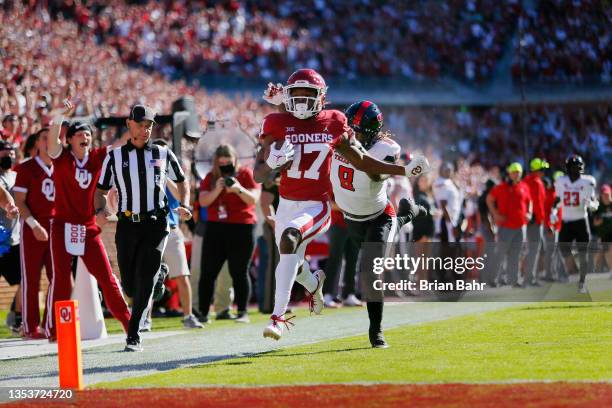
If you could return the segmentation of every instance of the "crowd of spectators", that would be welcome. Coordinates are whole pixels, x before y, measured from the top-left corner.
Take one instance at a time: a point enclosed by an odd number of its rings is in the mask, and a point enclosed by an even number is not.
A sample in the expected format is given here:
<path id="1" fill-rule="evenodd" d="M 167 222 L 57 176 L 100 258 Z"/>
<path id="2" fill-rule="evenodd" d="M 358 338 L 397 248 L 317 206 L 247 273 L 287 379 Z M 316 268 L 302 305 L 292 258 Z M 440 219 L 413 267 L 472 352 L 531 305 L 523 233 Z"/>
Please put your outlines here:
<path id="1" fill-rule="evenodd" d="M 611 158 L 612 146 L 612 104 L 593 104 L 589 105 L 543 105 L 529 106 L 524 114 L 521 106 L 477 107 L 464 107 L 389 108 L 385 110 L 387 125 L 397 136 L 401 145 L 413 150 L 424 150 L 428 156 L 450 158 L 462 157 L 468 163 L 479 164 L 488 169 L 516 161 L 526 165 L 526 157 L 543 157 L 555 168 L 562 169 L 565 158 L 572 153 L 580 154 L 585 160 L 587 172 L 599 177 L 612 166 Z M 526 152 L 525 143 L 529 146 Z"/>
<path id="2" fill-rule="evenodd" d="M 567 83 L 599 82 L 608 83 L 612 80 L 612 57 L 611 46 L 612 8 L 609 2 L 598 0 L 540 0 L 537 4 L 537 8 L 526 11 L 522 48 L 525 78 L 529 81 Z M 512 71 L 515 82 L 521 80 L 520 57 L 521 59 L 518 37 L 515 41 L 515 53 Z"/>
<path id="3" fill-rule="evenodd" d="M 267 108 L 250 98 L 232 98 L 216 93 L 208 93 L 203 89 L 189 86 L 183 81 L 168 82 L 161 74 L 128 68 L 122 61 L 117 50 L 109 45 L 97 45 L 92 37 L 79 33 L 78 26 L 68 20 L 53 20 L 44 8 L 28 14 L 24 9 L 17 8 L 12 11 L 0 11 L 0 111 L 3 120 L 2 137 L 18 144 L 25 141 L 25 137 L 48 123 L 54 109 L 62 108 L 64 99 L 71 99 L 77 106 L 76 116 L 126 116 L 134 103 L 146 103 L 161 113 L 170 113 L 172 102 L 184 95 L 193 95 L 204 128 L 209 120 L 231 121 L 250 134 L 256 134 Z M 108 143 L 114 134 L 114 128 L 102 133 L 103 142 Z"/>
<path id="4" fill-rule="evenodd" d="M 2 138 L 22 145 L 27 136 L 48 122 L 52 109 L 61 107 L 64 98 L 70 98 L 79 104 L 77 115 L 127 115 L 131 105 L 138 102 L 149 104 L 160 112 L 169 112 L 171 103 L 183 95 L 192 95 L 205 129 L 209 120 L 222 121 L 228 129 L 224 140 L 233 144 L 240 153 L 252 150 L 252 140 L 244 135 L 256 136 L 263 116 L 270 110 L 267 105 L 246 96 L 233 98 L 190 86 L 181 81 L 170 82 L 161 75 L 127 67 L 114 47 L 104 44 L 98 45 L 92 37 L 80 31 L 72 21 L 52 18 L 47 9 L 38 9 L 28 13 L 20 9 L 0 13 L 0 52 L 2 59 L 0 66 L 0 111 L 2 119 Z M 487 169 L 517 160 L 524 163 L 523 112 L 520 107 L 432 107 L 428 108 L 384 108 L 386 124 L 406 149 L 423 151 L 431 157 L 450 155 L 464 158 L 468 164 L 478 163 Z M 526 138 L 529 145 L 528 157 L 538 155 L 546 158 L 553 166 L 560 167 L 568 153 L 575 152 L 581 154 L 587 163 L 587 170 L 597 175 L 610 166 L 610 130 L 612 126 L 612 109 L 610 104 L 592 105 L 557 105 L 529 107 L 526 117 Z M 108 142 L 115 131 L 103 132 L 103 142 Z M 227 10 L 224 6 L 218 5 L 214 10 Z M 233 137 L 231 129 L 241 129 Z M 188 149 L 184 159 L 192 159 Z M 452 146 L 446 152 L 439 146 Z M 162 3 L 153 3 L 153 8 Z"/>
<path id="5" fill-rule="evenodd" d="M 435 79 L 442 75 L 449 75 L 471 82 L 479 82 L 490 78 L 494 67 L 514 31 L 520 8 L 518 0 L 464 0 L 449 2 L 422 0 L 415 2 L 393 0 L 382 3 L 366 0 L 316 0 L 275 2 L 270 0 L 231 1 L 151 1 L 132 4 L 116 0 L 93 0 L 80 3 L 67 1 L 51 9 L 53 15 L 78 21 L 80 29 L 94 34 L 97 42 L 115 46 L 124 62 L 153 69 L 169 76 L 180 74 L 194 77 L 213 74 L 262 78 L 283 78 L 289 76 L 295 66 L 310 66 L 325 75 L 345 78 L 393 76 L 414 79 Z"/>

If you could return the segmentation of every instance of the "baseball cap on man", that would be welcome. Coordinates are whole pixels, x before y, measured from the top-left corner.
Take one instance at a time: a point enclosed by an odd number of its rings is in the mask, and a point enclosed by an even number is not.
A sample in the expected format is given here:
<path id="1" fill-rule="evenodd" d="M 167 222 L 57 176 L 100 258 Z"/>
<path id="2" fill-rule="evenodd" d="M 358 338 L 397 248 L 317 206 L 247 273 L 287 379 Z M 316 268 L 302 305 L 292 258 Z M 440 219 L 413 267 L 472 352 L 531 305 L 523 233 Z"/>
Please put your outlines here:
<path id="1" fill-rule="evenodd" d="M 549 167 L 549 163 L 544 160 L 544 159 L 539 158 L 535 158 L 531 160 L 530 165 L 530 170 L 533 171 L 538 171 L 542 170 L 550 168 Z"/>
<path id="2" fill-rule="evenodd" d="M 130 114 L 129 119 L 138 122 L 142 122 L 143 120 L 147 120 L 151 121 L 155 123 L 155 119 L 156 113 L 153 109 L 145 105 L 137 104 L 132 107 Z"/>
<path id="3" fill-rule="evenodd" d="M 93 134 L 93 131 L 90 125 L 84 122 L 77 121 L 75 122 L 74 122 L 70 125 L 66 134 L 66 138 L 70 138 L 71 137 L 75 134 L 80 131 L 87 131 L 91 134 Z"/>
<path id="4" fill-rule="evenodd" d="M 612 193 L 612 189 L 610 185 L 608 184 L 603 184 L 601 188 L 601 194 L 608 194 Z"/>
<path id="5" fill-rule="evenodd" d="M 509 165 L 506 170 L 507 170 L 508 173 L 517 172 L 522 173 L 523 171 L 522 165 L 520 163 L 516 162 L 514 162 Z"/>

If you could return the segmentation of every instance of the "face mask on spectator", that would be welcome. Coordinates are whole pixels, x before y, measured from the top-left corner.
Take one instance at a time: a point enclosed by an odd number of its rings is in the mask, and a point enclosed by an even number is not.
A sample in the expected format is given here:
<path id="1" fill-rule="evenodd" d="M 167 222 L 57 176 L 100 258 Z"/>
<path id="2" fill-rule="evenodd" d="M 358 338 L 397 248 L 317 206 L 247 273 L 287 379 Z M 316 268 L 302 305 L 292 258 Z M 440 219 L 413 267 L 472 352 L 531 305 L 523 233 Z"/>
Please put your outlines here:
<path id="1" fill-rule="evenodd" d="M 219 166 L 219 169 L 222 175 L 225 176 L 233 176 L 235 172 L 235 168 L 233 164 L 227 164 L 229 165 Z"/>
<path id="2" fill-rule="evenodd" d="M 13 166 L 14 162 L 13 158 L 9 156 L 5 156 L 0 159 L 0 168 L 5 169 L 3 170 L 8 170 Z"/>

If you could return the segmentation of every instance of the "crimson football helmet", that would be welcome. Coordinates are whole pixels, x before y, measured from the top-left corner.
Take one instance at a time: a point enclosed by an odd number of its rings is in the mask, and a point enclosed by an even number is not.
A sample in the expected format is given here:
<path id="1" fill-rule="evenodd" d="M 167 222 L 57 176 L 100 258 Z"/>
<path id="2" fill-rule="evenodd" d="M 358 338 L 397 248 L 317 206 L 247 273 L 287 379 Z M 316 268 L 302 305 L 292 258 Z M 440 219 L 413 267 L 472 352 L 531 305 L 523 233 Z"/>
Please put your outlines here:
<path id="1" fill-rule="evenodd" d="M 319 73 L 312 69 L 300 69 L 293 73 L 288 79 L 287 84 L 284 88 L 284 102 L 286 111 L 290 113 L 299 119 L 307 119 L 317 114 L 322 110 L 324 106 L 327 87 L 323 78 Z M 297 88 L 306 88 L 316 90 L 316 96 L 312 97 L 308 96 L 291 96 L 291 90 Z"/>

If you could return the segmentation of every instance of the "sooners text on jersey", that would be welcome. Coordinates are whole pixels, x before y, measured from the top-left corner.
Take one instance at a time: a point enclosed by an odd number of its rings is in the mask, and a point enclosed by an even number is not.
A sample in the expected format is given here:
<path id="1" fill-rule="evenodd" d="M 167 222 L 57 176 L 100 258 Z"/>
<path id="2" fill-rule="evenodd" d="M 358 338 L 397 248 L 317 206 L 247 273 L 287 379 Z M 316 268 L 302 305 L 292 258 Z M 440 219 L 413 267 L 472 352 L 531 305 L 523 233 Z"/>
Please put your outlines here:
<path id="1" fill-rule="evenodd" d="M 343 133 L 354 134 L 348 126 L 346 117 L 342 112 L 335 110 L 323 110 L 317 115 L 306 120 L 298 119 L 288 113 L 273 113 L 266 116 L 263 122 L 260 137 L 271 135 L 275 142 L 289 140 L 295 147 L 295 156 L 290 165 L 282 169 L 279 193 L 283 198 L 296 201 L 327 201 L 331 190 L 330 177 L 330 167 L 332 152 L 341 139 Z"/>

